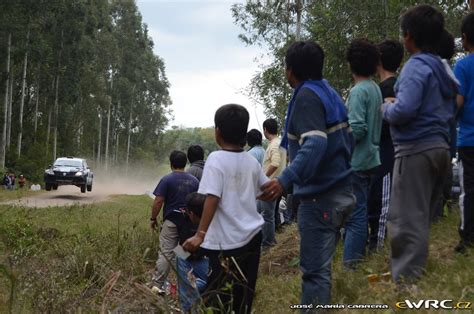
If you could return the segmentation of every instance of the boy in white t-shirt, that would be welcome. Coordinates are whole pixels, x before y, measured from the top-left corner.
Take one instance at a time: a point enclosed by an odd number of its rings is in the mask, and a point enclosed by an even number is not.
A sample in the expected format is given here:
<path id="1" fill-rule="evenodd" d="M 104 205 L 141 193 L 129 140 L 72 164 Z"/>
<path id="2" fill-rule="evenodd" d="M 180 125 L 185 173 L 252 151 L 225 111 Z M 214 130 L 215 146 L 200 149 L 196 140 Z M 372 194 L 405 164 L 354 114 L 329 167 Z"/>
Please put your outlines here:
<path id="1" fill-rule="evenodd" d="M 208 303 L 220 310 L 227 310 L 231 309 L 237 313 L 250 313 L 254 294 L 260 257 L 260 249 L 262 238 L 261 228 L 264 222 L 256 207 L 256 198 L 260 191 L 260 187 L 268 180 L 257 160 L 241 148 L 240 143 L 245 141 L 249 119 L 249 112 L 241 105 L 229 104 L 221 107 L 215 113 L 215 130 L 216 142 L 222 149 L 210 154 L 206 163 L 198 192 L 206 195 L 204 209 L 197 233 L 183 244 L 184 249 L 192 252 L 201 247 L 205 249 L 209 258 L 210 270 L 209 284 L 203 297 L 208 296 Z M 231 292 L 225 291 L 229 283 L 232 287 Z"/>

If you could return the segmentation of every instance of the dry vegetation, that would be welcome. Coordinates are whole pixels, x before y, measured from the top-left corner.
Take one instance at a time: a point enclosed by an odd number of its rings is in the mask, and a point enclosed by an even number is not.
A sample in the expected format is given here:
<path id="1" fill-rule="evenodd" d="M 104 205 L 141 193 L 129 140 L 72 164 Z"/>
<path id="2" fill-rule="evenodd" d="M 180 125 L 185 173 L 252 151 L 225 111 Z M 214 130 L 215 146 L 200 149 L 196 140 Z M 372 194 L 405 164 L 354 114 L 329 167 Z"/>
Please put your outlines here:
<path id="1" fill-rule="evenodd" d="M 117 196 L 104 203 L 39 209 L 0 206 L 0 312 L 103 312 L 107 311 L 124 312 L 171 312 L 170 301 L 154 295 L 146 286 L 153 268 L 157 252 L 158 236 L 150 232 L 148 226 L 150 199 L 146 196 Z M 396 301 L 427 299 L 448 299 L 468 301 L 474 301 L 474 272 L 472 268 L 472 250 L 469 256 L 455 255 L 452 249 L 457 240 L 457 213 L 452 213 L 433 227 L 427 274 L 419 283 L 419 291 L 412 294 L 405 292 L 398 292 L 391 282 L 368 283 L 367 275 L 374 273 L 379 274 L 388 271 L 388 251 L 371 256 L 357 272 L 347 272 L 342 269 L 340 245 L 333 266 L 333 298 L 335 303 L 381 303 L 388 304 L 393 309 Z M 300 293 L 299 242 L 296 225 L 291 225 L 278 235 L 278 244 L 262 257 L 254 309 L 258 313 L 292 313 L 288 305 L 298 302 Z"/>

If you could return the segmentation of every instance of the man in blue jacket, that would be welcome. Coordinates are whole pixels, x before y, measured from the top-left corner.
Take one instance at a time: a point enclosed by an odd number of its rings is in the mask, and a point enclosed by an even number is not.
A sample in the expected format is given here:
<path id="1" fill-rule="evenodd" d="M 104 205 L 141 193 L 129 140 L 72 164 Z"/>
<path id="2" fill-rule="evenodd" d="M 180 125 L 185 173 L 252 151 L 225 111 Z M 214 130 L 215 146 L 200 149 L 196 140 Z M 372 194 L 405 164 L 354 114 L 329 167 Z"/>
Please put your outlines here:
<path id="1" fill-rule="evenodd" d="M 322 76 L 324 53 L 320 46 L 313 42 L 298 41 L 289 47 L 285 58 L 287 79 L 294 92 L 287 111 L 285 134 L 280 145 L 288 149 L 290 164 L 279 176 L 262 186 L 262 199 L 275 199 L 293 186 L 294 195 L 302 199 L 298 211 L 298 222 L 301 239 L 300 264 L 302 272 L 302 304 L 309 305 L 329 303 L 331 298 L 331 264 L 336 244 L 336 234 L 355 203 L 351 185 L 351 154 L 354 142 L 348 124 L 347 111 L 341 98 Z"/>
<path id="2" fill-rule="evenodd" d="M 446 71 L 440 58 L 432 53 L 436 50 L 437 43 L 444 28 L 444 18 L 439 11 L 428 5 L 420 5 L 410 9 L 401 19 L 401 26 L 405 48 L 412 55 L 403 68 L 395 87 L 396 98 L 392 104 L 388 102 L 383 105 L 384 119 L 389 122 L 395 150 L 395 158 L 393 183 L 389 214 L 389 233 L 391 241 L 391 264 L 393 280 L 399 283 L 412 283 L 421 276 L 428 257 L 430 214 L 438 195 L 442 193 L 445 178 L 450 167 L 449 141 L 450 137 L 448 121 L 454 116 L 453 100 L 457 91 L 456 84 Z"/>

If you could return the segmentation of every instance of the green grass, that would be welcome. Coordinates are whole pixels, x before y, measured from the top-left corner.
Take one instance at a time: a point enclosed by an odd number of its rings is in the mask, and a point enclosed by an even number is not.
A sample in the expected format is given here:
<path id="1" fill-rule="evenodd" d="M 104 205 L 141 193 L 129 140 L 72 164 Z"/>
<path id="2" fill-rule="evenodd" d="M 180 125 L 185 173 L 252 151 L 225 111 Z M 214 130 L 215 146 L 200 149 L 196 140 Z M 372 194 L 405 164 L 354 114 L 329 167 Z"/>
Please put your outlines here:
<path id="1" fill-rule="evenodd" d="M 8 201 L 36 195 L 41 193 L 44 191 L 33 191 L 26 189 L 5 190 L 2 185 L 1 187 L 0 185 L 0 203 Z"/>
<path id="2" fill-rule="evenodd" d="M 149 220 L 151 200 L 146 196 L 117 196 L 106 202 L 91 205 L 48 208 L 22 208 L 0 205 L 0 313 L 11 311 L 15 313 L 28 312 L 96 312 L 105 311 L 130 312 L 169 312 L 166 301 L 152 294 L 143 286 L 150 278 L 157 255 L 158 235 L 149 231 Z M 393 310 L 396 301 L 428 299 L 449 299 L 467 301 L 474 301 L 474 271 L 471 256 L 454 255 L 453 249 L 458 239 L 457 231 L 458 215 L 453 213 L 432 227 L 429 259 L 426 274 L 419 283 L 419 291 L 413 294 L 397 292 L 396 287 L 390 282 L 369 283 L 367 276 L 373 273 L 380 274 L 388 271 L 388 250 L 371 256 L 356 273 L 343 270 L 341 263 L 341 249 L 339 245 L 333 266 L 333 302 L 349 304 L 382 303 L 390 305 Z M 297 228 L 293 224 L 278 236 L 278 244 L 262 257 L 254 306 L 256 313 L 296 313 L 288 307 L 300 300 L 301 282 L 298 263 L 299 243 Z"/>
<path id="3" fill-rule="evenodd" d="M 333 265 L 332 291 L 333 303 L 348 304 L 388 304 L 391 309 L 385 312 L 392 312 L 395 308 L 395 303 L 406 299 L 415 301 L 427 299 L 463 301 L 474 302 L 474 271 L 472 259 L 474 251 L 469 252 L 471 256 L 464 256 L 454 253 L 453 249 L 459 239 L 457 229 L 459 221 L 457 212 L 453 212 L 431 227 L 430 253 L 425 275 L 418 284 L 418 292 L 400 292 L 392 282 L 381 281 L 371 284 L 368 279 L 368 274 L 382 274 L 390 271 L 389 264 L 389 252 L 387 248 L 380 252 L 369 257 L 356 272 L 345 271 L 342 265 L 342 253 L 341 242 L 338 246 Z M 293 303 L 299 303 L 301 291 L 301 280 L 297 262 L 299 253 L 298 247 L 299 243 L 297 229 L 294 225 L 287 228 L 283 234 L 278 235 L 278 245 L 262 258 L 255 306 L 257 312 L 264 311 L 270 313 L 295 313 L 288 306 Z M 269 270 L 269 264 L 275 263 L 274 268 Z M 372 312 L 358 309 L 357 313 Z M 350 312 L 348 309 L 340 312 Z"/>

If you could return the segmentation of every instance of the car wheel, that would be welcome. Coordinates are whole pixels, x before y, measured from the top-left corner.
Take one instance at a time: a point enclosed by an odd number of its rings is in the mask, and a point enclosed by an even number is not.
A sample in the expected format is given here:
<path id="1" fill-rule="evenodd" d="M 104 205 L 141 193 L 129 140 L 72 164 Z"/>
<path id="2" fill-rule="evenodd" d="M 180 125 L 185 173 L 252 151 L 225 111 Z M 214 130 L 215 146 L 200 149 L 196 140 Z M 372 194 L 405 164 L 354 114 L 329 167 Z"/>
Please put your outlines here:
<path id="1" fill-rule="evenodd" d="M 53 190 L 57 190 L 58 189 L 58 185 L 53 185 L 52 188 Z"/>
<path id="2" fill-rule="evenodd" d="M 45 190 L 47 191 L 51 191 L 52 185 L 48 183 L 45 183 Z"/>
<path id="3" fill-rule="evenodd" d="M 92 191 L 92 183 L 91 185 L 87 185 L 87 191 L 90 192 Z"/>
<path id="4" fill-rule="evenodd" d="M 86 185 L 84 184 L 85 185 L 81 185 L 81 193 L 86 193 Z"/>

